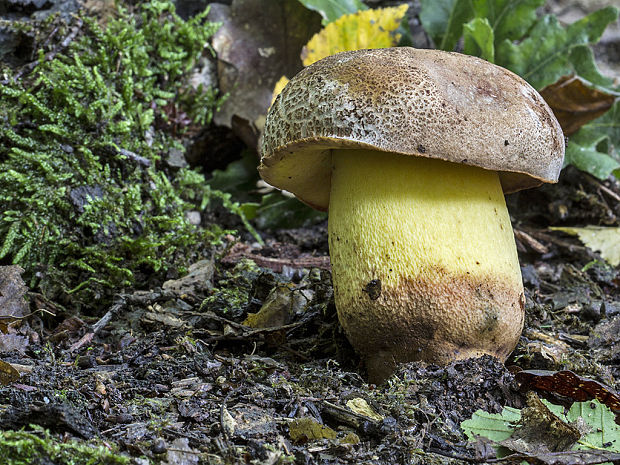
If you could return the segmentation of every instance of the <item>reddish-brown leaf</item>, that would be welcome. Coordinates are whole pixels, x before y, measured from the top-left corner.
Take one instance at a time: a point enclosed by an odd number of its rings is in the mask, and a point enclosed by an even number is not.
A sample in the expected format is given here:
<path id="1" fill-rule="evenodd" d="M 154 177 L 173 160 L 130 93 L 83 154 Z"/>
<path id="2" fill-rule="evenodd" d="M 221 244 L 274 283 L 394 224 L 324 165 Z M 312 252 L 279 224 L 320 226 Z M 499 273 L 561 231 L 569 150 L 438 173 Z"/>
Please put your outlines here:
<path id="1" fill-rule="evenodd" d="M 556 82 L 544 88 L 540 93 L 553 111 L 566 135 L 573 134 L 583 125 L 605 113 L 613 104 L 615 100 L 614 96 L 587 86 L 578 76 L 563 76 Z"/>
<path id="2" fill-rule="evenodd" d="M 538 370 L 523 370 L 515 374 L 516 379 L 521 383 L 521 388 L 525 390 L 534 390 L 556 394 L 566 398 L 572 401 L 583 402 L 595 399 L 604 404 L 616 413 L 620 413 L 620 396 L 612 389 L 597 381 L 587 378 L 582 377 L 571 371 L 566 370 L 557 372 Z"/>

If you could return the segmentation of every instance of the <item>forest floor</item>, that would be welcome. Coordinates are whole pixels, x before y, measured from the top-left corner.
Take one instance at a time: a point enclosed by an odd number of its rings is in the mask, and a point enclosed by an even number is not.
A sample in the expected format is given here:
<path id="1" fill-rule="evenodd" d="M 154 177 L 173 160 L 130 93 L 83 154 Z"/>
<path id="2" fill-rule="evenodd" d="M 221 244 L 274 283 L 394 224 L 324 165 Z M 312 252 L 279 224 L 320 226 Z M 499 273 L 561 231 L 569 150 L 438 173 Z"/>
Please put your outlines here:
<path id="1" fill-rule="evenodd" d="M 88 317 L 58 310 L 52 315 L 43 313 L 12 324 L 17 350 L 4 350 L 2 358 L 19 372 L 18 380 L 10 369 L 0 366 L 0 424 L 3 430 L 18 430 L 37 425 L 48 431 L 0 438 L 0 446 L 6 463 L 19 463 L 19 455 L 38 454 L 47 447 L 32 441 L 32 437 L 67 446 L 76 438 L 93 450 L 100 463 L 156 463 L 180 465 L 202 463 L 320 464 L 343 463 L 478 463 L 495 460 L 495 450 L 485 441 L 468 441 L 459 426 L 479 409 L 497 414 L 504 406 L 524 408 L 529 385 L 514 377 L 521 370 L 573 371 L 586 384 L 593 379 L 600 390 L 620 390 L 620 273 L 573 237 L 548 228 L 553 225 L 617 225 L 620 214 L 620 183 L 600 180 L 568 168 L 558 184 L 511 195 L 506 199 L 512 217 L 526 292 L 526 323 L 520 342 L 505 365 L 489 357 L 456 362 L 444 368 L 419 362 L 403 365 L 384 385 L 367 384 L 363 365 L 349 344 L 337 320 L 329 272 L 326 221 L 296 230 L 260 231 L 267 245 L 232 237 L 211 258 L 195 264 L 187 277 L 169 281 L 158 289 L 121 293 L 104 316 Z M 4 305 L 26 305 L 26 301 L 53 309 L 53 304 L 26 290 L 17 267 L 0 268 L 0 294 Z M 599 52 L 613 73 L 620 47 L 620 38 L 613 37 Z M 243 325 L 248 315 L 260 311 L 270 323 L 266 329 Z M 575 455 L 554 463 L 581 463 Z M 76 446 L 75 457 L 88 454 Z M 39 458 L 37 463 L 62 463 Z M 558 397 L 542 389 L 541 396 Z"/>
<path id="2" fill-rule="evenodd" d="M 0 421 L 4 428 L 18 429 L 35 423 L 57 434 L 104 442 L 134 457 L 146 457 L 172 464 L 209 463 L 368 463 L 456 463 L 477 462 L 494 456 L 484 443 L 468 442 L 458 426 L 478 409 L 497 414 L 503 406 L 525 407 L 525 393 L 513 376 L 519 370 L 569 370 L 618 390 L 620 375 L 620 280 L 618 273 L 569 236 L 540 227 L 537 220 L 555 215 L 577 222 L 614 221 L 619 213 L 620 187 L 568 169 L 559 185 L 509 196 L 526 289 L 526 325 L 519 344 L 505 365 L 489 357 L 456 362 L 445 368 L 416 362 L 402 366 L 385 385 L 366 384 L 363 366 L 346 340 L 336 318 L 327 264 L 324 223 L 303 231 L 282 231 L 263 248 L 235 240 L 212 261 L 199 262 L 188 277 L 166 283 L 162 289 L 120 295 L 102 322 L 86 321 L 78 316 L 56 315 L 57 324 L 52 332 L 39 331 L 32 320 L 27 327 L 43 336 L 23 354 L 6 354 L 4 358 L 21 372 L 21 379 L 0 389 Z M 271 327 L 257 330 L 243 325 L 243 307 L 251 313 L 268 308 Z M 19 285 L 19 275 L 7 268 L 3 281 L 6 290 Z M 50 321 L 43 314 L 40 327 L 50 327 Z"/>

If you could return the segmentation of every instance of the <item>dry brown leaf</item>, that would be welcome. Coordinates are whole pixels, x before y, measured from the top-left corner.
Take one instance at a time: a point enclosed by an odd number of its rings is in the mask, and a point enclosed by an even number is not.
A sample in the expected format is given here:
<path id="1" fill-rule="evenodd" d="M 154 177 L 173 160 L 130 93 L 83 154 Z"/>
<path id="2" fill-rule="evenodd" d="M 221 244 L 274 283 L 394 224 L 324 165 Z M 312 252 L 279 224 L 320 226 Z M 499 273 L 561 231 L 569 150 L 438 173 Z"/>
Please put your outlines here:
<path id="1" fill-rule="evenodd" d="M 11 352 L 16 352 L 24 353 L 29 344 L 29 341 L 27 336 L 9 333 L 0 335 L 0 353 Z"/>
<path id="2" fill-rule="evenodd" d="M 28 312 L 28 305 L 24 298 L 27 288 L 21 277 L 24 270 L 20 266 L 13 265 L 11 266 L 4 266 L 0 267 L 0 316 L 7 317 L 15 317 L 17 318 L 25 316 Z"/>
<path id="3" fill-rule="evenodd" d="M 599 90 L 589 87 L 577 76 L 564 76 L 556 82 L 542 89 L 540 93 L 553 111 L 559 122 L 565 135 L 573 134 L 583 125 L 605 113 L 614 103 L 615 97 Z"/>
<path id="4" fill-rule="evenodd" d="M 0 385 L 7 385 L 12 383 L 20 379 L 20 375 L 18 371 L 14 367 L 8 363 L 0 360 Z"/>
<path id="5" fill-rule="evenodd" d="M 273 86 L 282 75 L 293 76 L 303 67 L 299 55 L 303 45 L 321 28 L 321 18 L 319 14 L 307 9 L 297 0 L 234 0 L 230 6 L 216 3 L 211 5 L 209 20 L 223 23 L 213 38 L 213 45 L 218 57 L 219 90 L 229 95 L 214 119 L 216 124 L 230 127 L 232 115 L 236 115 L 252 123 L 265 114 L 271 102 Z"/>
<path id="6" fill-rule="evenodd" d="M 313 293 L 306 289 L 300 290 L 291 285 L 281 285 L 273 288 L 260 309 L 257 313 L 249 313 L 243 324 L 252 328 L 269 328 L 280 327 L 289 324 L 295 315 L 303 312 L 307 304 L 311 301 Z"/>
<path id="7" fill-rule="evenodd" d="M 99 24 L 104 25 L 109 21 L 117 17 L 118 15 L 117 2 L 114 0 L 85 0 L 84 4 L 84 8 L 89 14 L 97 18 Z"/>
<path id="8" fill-rule="evenodd" d="M 189 266 L 188 274 L 178 279 L 173 280 L 169 280 L 163 283 L 162 288 L 165 290 L 171 291 L 178 295 L 203 296 L 207 294 L 213 287 L 213 277 L 215 269 L 213 260 L 201 260 Z"/>

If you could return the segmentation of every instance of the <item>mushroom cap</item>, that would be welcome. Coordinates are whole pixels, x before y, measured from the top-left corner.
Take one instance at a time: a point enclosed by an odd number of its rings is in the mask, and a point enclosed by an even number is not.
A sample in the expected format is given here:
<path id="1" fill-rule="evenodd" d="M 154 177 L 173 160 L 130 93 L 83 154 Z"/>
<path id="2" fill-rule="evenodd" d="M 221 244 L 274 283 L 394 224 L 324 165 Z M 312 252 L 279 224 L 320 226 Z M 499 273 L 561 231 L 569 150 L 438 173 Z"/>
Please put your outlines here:
<path id="1" fill-rule="evenodd" d="M 268 114 L 260 147 L 261 154 L 260 175 L 270 184 L 293 193 L 302 201 L 319 210 L 328 210 L 331 173 L 331 149 L 366 149 L 439 159 L 498 171 L 504 192 L 508 193 L 550 182 L 557 182 L 564 158 L 564 137 L 556 118 L 541 96 L 525 81 L 510 71 L 475 57 L 444 51 L 399 47 L 345 52 L 327 57 L 307 67 L 293 78 L 275 100 Z"/>

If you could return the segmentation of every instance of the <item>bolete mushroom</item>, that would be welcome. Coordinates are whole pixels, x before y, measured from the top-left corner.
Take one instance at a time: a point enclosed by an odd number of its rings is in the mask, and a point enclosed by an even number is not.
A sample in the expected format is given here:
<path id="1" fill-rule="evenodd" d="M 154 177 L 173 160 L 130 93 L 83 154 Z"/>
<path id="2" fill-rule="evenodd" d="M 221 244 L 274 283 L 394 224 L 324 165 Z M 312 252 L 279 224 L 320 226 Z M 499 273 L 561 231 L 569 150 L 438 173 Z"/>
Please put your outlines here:
<path id="1" fill-rule="evenodd" d="M 270 184 L 294 193 L 300 200 L 317 209 L 329 211 L 328 233 L 336 305 L 339 319 L 351 343 L 365 360 L 371 381 L 384 380 L 399 362 L 419 360 L 445 364 L 453 360 L 488 354 L 505 360 L 518 341 L 524 321 L 524 293 L 513 233 L 503 194 L 557 180 L 564 156 L 564 138 L 558 122 L 540 94 L 514 73 L 475 57 L 439 51 L 403 47 L 339 53 L 312 64 L 292 79 L 275 101 L 268 114 L 261 143 L 260 175 Z"/>

